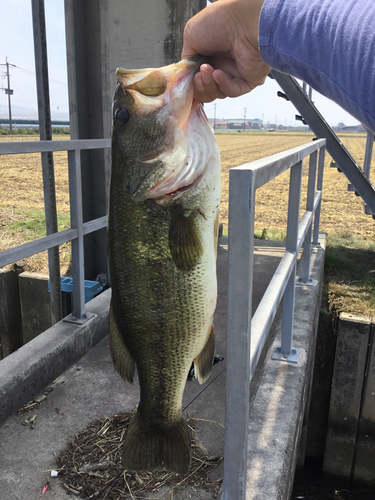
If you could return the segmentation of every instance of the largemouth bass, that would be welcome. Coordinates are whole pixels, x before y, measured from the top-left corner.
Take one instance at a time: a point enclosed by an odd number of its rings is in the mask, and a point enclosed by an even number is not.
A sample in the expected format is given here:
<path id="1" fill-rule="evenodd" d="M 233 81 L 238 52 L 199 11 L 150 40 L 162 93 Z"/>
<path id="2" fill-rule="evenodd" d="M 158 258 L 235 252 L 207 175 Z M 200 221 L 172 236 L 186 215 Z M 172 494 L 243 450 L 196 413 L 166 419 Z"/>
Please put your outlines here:
<path id="1" fill-rule="evenodd" d="M 190 366 L 194 360 L 196 376 L 201 383 L 206 380 L 212 367 L 215 345 L 213 318 L 217 297 L 216 256 L 220 194 L 220 155 L 213 131 L 204 113 L 202 105 L 193 99 L 193 78 L 200 64 L 192 60 L 185 60 L 159 69 L 126 70 L 119 67 L 113 107 L 112 159 L 108 229 L 112 291 L 110 318 L 110 348 L 115 367 L 125 380 L 132 382 L 136 365 L 140 387 L 140 400 L 136 414 L 130 424 L 124 442 L 122 463 L 125 468 L 135 470 L 149 470 L 163 464 L 167 469 L 180 473 L 187 472 L 190 461 L 190 436 L 187 424 L 182 414 L 182 397 Z"/>

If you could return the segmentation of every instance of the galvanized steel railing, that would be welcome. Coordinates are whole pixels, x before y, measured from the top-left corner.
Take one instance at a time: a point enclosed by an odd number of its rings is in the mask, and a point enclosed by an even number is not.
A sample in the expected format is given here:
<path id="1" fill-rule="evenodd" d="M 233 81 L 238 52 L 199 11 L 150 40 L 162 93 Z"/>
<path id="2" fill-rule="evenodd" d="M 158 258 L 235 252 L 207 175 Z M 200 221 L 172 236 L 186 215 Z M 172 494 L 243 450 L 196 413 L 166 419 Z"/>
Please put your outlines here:
<path id="1" fill-rule="evenodd" d="M 70 140 L 50 141 L 14 142 L 0 143 L 0 155 L 11 154 L 64 151 L 68 151 L 69 192 L 70 200 L 70 214 L 71 228 L 66 230 L 51 234 L 44 237 L 4 251 L 0 252 L 0 267 L 7 265 L 40 252 L 57 246 L 68 241 L 72 242 L 73 305 L 73 312 L 63 320 L 83 324 L 91 315 L 85 309 L 84 268 L 84 243 L 83 239 L 84 235 L 94 232 L 107 226 L 107 215 L 84 223 L 82 213 L 81 163 L 80 158 L 81 150 L 110 148 L 110 139 L 92 139 L 90 140 Z M 53 287 L 57 285 L 51 281 L 51 292 L 54 293 Z"/>
<path id="2" fill-rule="evenodd" d="M 309 275 L 311 248 L 311 238 L 314 245 L 318 245 L 318 239 L 325 150 L 326 139 L 321 139 L 273 156 L 231 169 L 229 191 L 229 255 L 226 372 L 226 403 L 224 485 L 224 500 L 244 500 L 246 496 L 247 451 L 249 412 L 249 392 L 250 382 L 279 305 L 283 298 L 283 316 L 281 345 L 274 354 L 274 359 L 296 362 L 298 357 L 298 349 L 292 346 L 294 305 L 296 278 L 296 267 L 298 255 L 303 245 L 302 266 L 302 275 L 298 282 L 305 285 L 313 285 Z M 290 169 L 290 179 L 286 250 L 272 279 L 253 317 L 252 306 L 255 194 L 257 189 L 288 169 Z M 303 159 L 310 155 L 306 210 L 299 222 Z M 318 150 L 319 154 L 318 174 L 316 177 Z"/>

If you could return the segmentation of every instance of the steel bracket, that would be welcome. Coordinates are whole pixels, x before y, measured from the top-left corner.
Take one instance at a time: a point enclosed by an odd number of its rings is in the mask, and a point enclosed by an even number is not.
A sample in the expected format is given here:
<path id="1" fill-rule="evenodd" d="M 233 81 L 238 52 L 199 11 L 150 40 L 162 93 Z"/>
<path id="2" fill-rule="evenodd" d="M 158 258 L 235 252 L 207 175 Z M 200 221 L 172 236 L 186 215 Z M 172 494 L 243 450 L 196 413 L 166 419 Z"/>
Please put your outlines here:
<path id="1" fill-rule="evenodd" d="M 271 359 L 273 360 L 282 361 L 293 363 L 298 363 L 299 359 L 300 352 L 300 348 L 293 348 L 292 346 L 291 352 L 292 350 L 291 354 L 283 354 L 281 351 L 281 346 L 277 346 L 273 354 Z"/>
<path id="2" fill-rule="evenodd" d="M 73 313 L 70 314 L 63 319 L 63 322 L 71 323 L 79 325 L 83 325 L 84 324 L 89 320 L 96 316 L 94 313 L 86 312 L 86 313 L 82 315 L 82 318 L 78 318 L 73 315 Z"/>
<path id="3" fill-rule="evenodd" d="M 296 282 L 296 286 L 309 286 L 311 287 L 316 286 L 317 282 L 318 281 L 311 278 L 310 278 L 306 281 L 302 281 L 302 278 L 297 278 Z"/>

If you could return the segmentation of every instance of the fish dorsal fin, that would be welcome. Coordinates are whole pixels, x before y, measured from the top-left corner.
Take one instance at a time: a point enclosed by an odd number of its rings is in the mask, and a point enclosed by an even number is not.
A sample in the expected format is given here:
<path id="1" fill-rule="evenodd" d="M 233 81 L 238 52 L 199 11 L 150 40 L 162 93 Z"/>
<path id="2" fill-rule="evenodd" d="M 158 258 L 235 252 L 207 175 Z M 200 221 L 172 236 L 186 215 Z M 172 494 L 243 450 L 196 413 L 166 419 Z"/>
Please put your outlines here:
<path id="1" fill-rule="evenodd" d="M 190 271 L 196 267 L 199 263 L 203 254 L 203 247 L 200 233 L 196 219 L 198 213 L 185 211 L 181 206 L 177 205 L 173 210 L 169 233 L 169 246 L 172 257 L 178 269 L 185 271 Z"/>

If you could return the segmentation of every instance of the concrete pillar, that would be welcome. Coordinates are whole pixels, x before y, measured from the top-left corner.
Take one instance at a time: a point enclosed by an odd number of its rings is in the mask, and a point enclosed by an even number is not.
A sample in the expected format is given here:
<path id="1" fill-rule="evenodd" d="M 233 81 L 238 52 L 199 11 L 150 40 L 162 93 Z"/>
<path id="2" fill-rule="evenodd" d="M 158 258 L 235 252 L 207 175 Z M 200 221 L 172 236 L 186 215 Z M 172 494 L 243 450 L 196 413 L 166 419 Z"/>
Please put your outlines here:
<path id="1" fill-rule="evenodd" d="M 22 327 L 18 280 L 17 275 L 12 269 L 0 269 L 0 345 L 0 359 L 4 358 L 22 346 Z"/>
<path id="2" fill-rule="evenodd" d="M 50 328 L 52 324 L 51 317 L 51 313 L 50 300 L 48 288 L 48 277 L 40 274 L 24 272 L 19 275 L 19 285 L 21 304 L 21 308 L 23 331 L 23 344 L 27 343 L 41 333 Z"/>
<path id="3" fill-rule="evenodd" d="M 372 324 L 372 345 L 370 351 L 367 368 L 367 373 L 363 395 L 362 408 L 357 439 L 357 446 L 354 470 L 354 478 L 360 480 L 375 483 L 375 328 Z"/>
<path id="4" fill-rule="evenodd" d="M 115 69 L 120 66 L 128 68 L 156 67 L 179 61 L 181 52 L 183 29 L 188 19 L 206 5 L 206 0 L 131 0 L 65 0 L 67 55 L 71 135 L 72 139 L 95 138 L 109 138 L 111 133 L 112 112 L 111 102 L 115 87 Z M 107 211 L 110 164 L 110 151 L 92 151 L 84 153 L 82 160 L 83 205 L 84 221 L 105 215 Z M 107 272 L 106 234 L 105 229 L 85 237 L 85 279 L 95 279 L 97 274 Z"/>
<path id="5" fill-rule="evenodd" d="M 351 476 L 355 454 L 356 441 L 358 429 L 363 386 L 370 333 L 370 319 L 342 313 L 340 313 L 334 372 L 333 376 L 328 427 L 323 468 L 324 472 L 348 478 Z"/>

